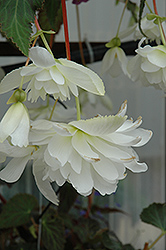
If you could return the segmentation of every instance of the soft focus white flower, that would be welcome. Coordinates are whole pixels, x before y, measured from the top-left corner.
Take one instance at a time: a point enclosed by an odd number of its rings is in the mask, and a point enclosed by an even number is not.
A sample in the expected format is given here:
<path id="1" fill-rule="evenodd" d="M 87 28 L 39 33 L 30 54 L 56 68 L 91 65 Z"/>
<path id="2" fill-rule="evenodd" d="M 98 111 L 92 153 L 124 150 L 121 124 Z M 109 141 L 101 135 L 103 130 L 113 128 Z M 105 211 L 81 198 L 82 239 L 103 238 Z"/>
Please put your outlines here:
<path id="1" fill-rule="evenodd" d="M 112 110 L 113 105 L 111 100 L 109 96 L 106 94 L 103 96 L 99 96 L 95 95 L 83 90 L 80 90 L 79 95 L 79 99 L 81 108 L 82 110 L 84 106 L 85 108 L 85 112 L 86 111 L 86 107 L 85 106 L 88 104 L 93 105 L 91 106 L 96 107 L 99 103 L 99 105 L 103 106 L 109 110 Z M 87 110 L 87 113 L 89 113 L 89 110 Z"/>
<path id="2" fill-rule="evenodd" d="M 128 64 L 128 69 L 130 76 L 133 81 L 140 80 L 143 84 L 147 86 L 149 85 L 153 85 L 154 87 L 163 89 L 165 92 L 166 88 L 166 47 L 162 45 L 160 45 L 152 47 L 149 45 L 147 45 L 143 47 L 139 46 L 137 50 L 136 49 L 137 55 L 130 60 Z"/>
<path id="3" fill-rule="evenodd" d="M 59 104 L 57 103 L 51 119 L 52 121 L 63 122 L 68 122 L 74 119 L 76 119 L 76 108 L 72 108 L 65 104 L 64 108 L 61 104 Z M 30 117 L 32 120 L 39 119 L 49 119 L 52 111 L 53 106 L 51 105 L 47 105 L 49 106 L 42 106 L 30 108 L 28 109 Z"/>
<path id="4" fill-rule="evenodd" d="M 150 40 L 154 40 L 158 43 L 156 44 L 160 44 L 161 39 L 160 32 L 158 27 L 159 26 L 154 23 L 154 20 L 147 20 L 146 16 L 142 18 L 141 23 L 141 27 L 145 35 L 147 36 L 146 41 Z M 143 35 L 140 31 L 138 24 L 137 24 L 136 28 L 134 32 L 134 39 L 137 40 L 142 39 L 144 36 Z"/>
<path id="5" fill-rule="evenodd" d="M 40 120 L 32 122 L 32 128 L 30 136 L 32 143 L 42 145 L 48 145 L 44 153 L 44 160 L 47 165 L 43 172 L 43 179 L 51 180 L 51 182 L 56 181 L 59 186 L 63 185 L 66 181 L 70 182 L 79 193 L 85 196 L 91 194 L 93 187 L 103 195 L 110 194 L 116 190 L 118 181 L 126 176 L 125 172 L 127 168 L 134 172 L 143 172 L 147 170 L 147 164 L 138 162 L 138 156 L 132 147 L 138 147 L 147 143 L 152 135 L 151 131 L 138 128 L 142 121 L 140 116 L 134 123 L 132 119 L 128 120 L 125 114 L 127 106 L 125 101 L 118 114 L 114 116 L 99 116 L 92 119 L 74 121 L 67 124 L 63 123 L 57 123 L 44 120 Z"/>
<path id="6" fill-rule="evenodd" d="M 82 88 L 92 93 L 99 95 L 104 95 L 104 91 L 105 92 L 103 83 L 100 77 L 95 73 L 91 70 L 85 67 L 74 62 L 70 61 L 66 59 L 59 59 L 55 61 L 53 57 L 45 48 L 39 47 L 34 47 L 30 49 L 29 56 L 33 63 L 25 67 L 23 67 L 13 71 L 4 77 L 0 85 L 0 93 L 4 93 L 17 87 L 20 83 L 23 75 L 24 77 L 23 83 L 29 82 L 25 92 L 29 91 L 28 100 L 31 100 L 32 102 L 37 101 L 39 96 L 44 100 L 47 93 L 53 95 L 55 99 L 60 98 L 61 100 L 65 100 L 70 97 L 69 88 L 74 96 L 78 96 L 78 90 L 77 86 Z"/>
<path id="7" fill-rule="evenodd" d="M 30 126 L 30 121 L 27 109 L 23 103 L 19 102 L 17 102 L 10 107 L 2 119 L 0 123 L 0 142 L 3 142 L 9 135 L 11 138 L 11 143 L 20 147 L 27 146 L 29 142 L 28 141 L 29 132 Z"/>
<path id="8" fill-rule="evenodd" d="M 116 77 L 122 73 L 122 72 L 126 75 L 128 75 L 127 66 L 128 60 L 124 52 L 121 48 L 116 46 L 117 47 L 110 48 L 106 53 L 102 61 L 102 65 L 101 72 L 104 73 L 109 73 L 112 77 Z"/>

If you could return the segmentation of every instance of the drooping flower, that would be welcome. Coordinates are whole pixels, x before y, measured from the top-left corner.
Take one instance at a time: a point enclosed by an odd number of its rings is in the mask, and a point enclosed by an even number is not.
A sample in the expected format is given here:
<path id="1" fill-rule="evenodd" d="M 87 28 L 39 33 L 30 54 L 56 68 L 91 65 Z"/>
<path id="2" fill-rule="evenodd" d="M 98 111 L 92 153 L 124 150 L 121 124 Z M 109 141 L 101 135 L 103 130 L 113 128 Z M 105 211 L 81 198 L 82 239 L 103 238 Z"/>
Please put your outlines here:
<path id="1" fill-rule="evenodd" d="M 161 39 L 160 32 L 158 27 L 159 26 L 154 23 L 154 20 L 148 20 L 145 15 L 145 17 L 141 19 L 141 27 L 145 35 L 147 36 L 146 41 L 151 40 L 155 40 L 157 44 L 160 44 Z M 137 25 L 134 32 L 134 38 L 135 40 L 142 39 L 144 37 L 142 33 L 141 33 L 138 25 Z"/>
<path id="2" fill-rule="evenodd" d="M 56 181 L 59 186 L 63 185 L 66 181 L 70 182 L 79 193 L 85 196 L 91 194 L 93 187 L 103 195 L 110 194 L 115 191 L 119 180 L 123 179 L 126 175 L 125 173 L 127 168 L 134 172 L 143 172 L 147 170 L 147 164 L 138 162 L 138 156 L 132 147 L 138 147 L 147 143 L 152 136 L 152 132 L 144 129 L 138 128 L 143 120 L 139 117 L 134 123 L 132 119 L 128 119 L 125 115 L 127 106 L 125 102 L 121 107 L 121 109 L 116 116 L 99 116 L 92 119 L 74 121 L 67 124 L 63 123 L 58 123 L 41 120 L 36 121 L 32 123 L 31 139 L 32 143 L 42 145 L 48 145 L 44 153 L 44 160 L 47 166 L 43 172 L 43 179 L 49 179 L 51 182 Z"/>
<path id="3" fill-rule="evenodd" d="M 4 93 L 18 86 L 21 82 L 22 76 L 24 76 L 23 83 L 29 82 L 25 92 L 28 92 L 28 100 L 31 100 L 32 102 L 37 101 L 39 96 L 44 100 L 47 93 L 53 95 L 55 99 L 60 98 L 61 100 L 65 100 L 70 97 L 69 88 L 74 96 L 78 96 L 78 90 L 77 86 L 97 95 L 104 95 L 104 88 L 103 83 L 100 77 L 95 73 L 91 70 L 85 67 L 74 62 L 70 61 L 66 59 L 61 59 L 55 60 L 53 56 L 44 48 L 40 47 L 34 47 L 30 49 L 29 56 L 33 63 L 25 67 L 20 68 L 9 73 L 2 81 L 0 85 L 0 93 Z"/>
<path id="4" fill-rule="evenodd" d="M 23 103 L 21 102 L 16 102 L 18 103 L 14 103 L 8 110 L 2 119 L 0 123 L 0 142 L 2 143 L 6 138 L 10 137 L 11 139 L 11 143 L 16 146 L 22 147 L 25 146 L 25 147 L 29 144 L 28 140 L 30 125 L 30 121 L 27 109 Z"/>
<path id="5" fill-rule="evenodd" d="M 102 70 L 101 68 L 102 73 L 109 73 L 112 77 L 116 77 L 123 73 L 128 76 L 127 65 L 128 61 L 127 57 L 121 47 L 116 46 L 114 47 L 109 49 L 104 56 L 103 60 L 102 61 Z"/>
<path id="6" fill-rule="evenodd" d="M 163 89 L 165 92 L 166 88 L 166 47 L 163 45 L 153 46 L 152 48 L 149 44 L 143 47 L 139 46 L 137 50 L 136 49 L 137 55 L 129 61 L 128 65 L 128 69 L 130 76 L 133 81 L 140 80 L 145 86 L 151 85 L 157 88 Z"/>

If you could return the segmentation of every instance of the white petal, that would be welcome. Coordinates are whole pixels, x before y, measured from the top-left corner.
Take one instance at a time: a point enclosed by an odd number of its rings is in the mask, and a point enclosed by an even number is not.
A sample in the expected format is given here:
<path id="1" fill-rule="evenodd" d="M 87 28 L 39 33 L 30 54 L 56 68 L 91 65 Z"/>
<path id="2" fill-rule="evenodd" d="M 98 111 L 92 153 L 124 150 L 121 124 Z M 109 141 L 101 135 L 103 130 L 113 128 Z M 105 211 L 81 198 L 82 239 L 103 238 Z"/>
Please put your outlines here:
<path id="1" fill-rule="evenodd" d="M 22 103 L 18 102 L 19 103 L 16 103 L 11 106 L 10 107 L 2 119 L 0 125 L 0 141 L 2 142 L 12 133 L 16 130 L 18 126 L 24 112 L 24 107 Z"/>
<path id="2" fill-rule="evenodd" d="M 105 54 L 103 58 L 102 63 L 101 72 L 103 73 L 108 71 L 111 67 L 114 61 L 116 52 L 113 48 L 111 49 L 109 49 Z"/>
<path id="3" fill-rule="evenodd" d="M 134 161 L 125 164 L 126 168 L 127 168 L 133 172 L 136 173 L 143 172 L 147 171 L 148 167 L 147 167 L 146 163 L 140 163 L 135 160 L 132 160 Z"/>
<path id="4" fill-rule="evenodd" d="M 45 69 L 43 70 L 37 74 L 35 76 L 36 80 L 39 81 L 47 81 L 52 79 L 50 73 L 48 72 L 50 71 Z"/>
<path id="5" fill-rule="evenodd" d="M 44 159 L 47 165 L 48 164 L 50 166 L 53 171 L 54 171 L 60 168 L 61 167 L 57 159 L 56 159 L 49 154 L 48 148 L 47 148 L 44 153 Z"/>
<path id="6" fill-rule="evenodd" d="M 162 50 L 157 49 L 157 46 L 155 50 L 154 50 L 149 54 L 147 54 L 147 57 L 150 62 L 155 65 L 162 68 L 166 67 L 166 52 L 165 48 L 164 51 Z"/>
<path id="7" fill-rule="evenodd" d="M 127 109 L 127 100 L 125 100 L 120 107 L 120 108 L 117 114 L 115 115 L 119 116 L 123 116 L 124 117 L 126 113 Z"/>
<path id="8" fill-rule="evenodd" d="M 137 147 L 139 147 L 144 145 L 149 141 L 153 134 L 152 131 L 143 129 L 141 128 L 138 129 L 130 131 L 127 133 L 126 134 L 137 137 L 140 137 L 141 139 L 139 142 L 132 146 Z"/>
<path id="9" fill-rule="evenodd" d="M 94 163 L 92 163 L 92 164 L 94 168 L 100 176 L 103 176 L 101 177 L 107 180 L 110 181 L 118 179 L 119 175 L 117 170 L 113 162 L 107 158 L 105 157 L 99 156 L 101 157 L 101 161 Z"/>
<path id="10" fill-rule="evenodd" d="M 4 77 L 0 84 L 0 93 L 2 94 L 14 89 L 15 88 L 19 86 L 21 82 L 22 76 L 20 75 L 20 71 L 23 69 L 21 68 L 17 69 L 12 71 Z"/>
<path id="11" fill-rule="evenodd" d="M 147 60 L 145 60 L 141 65 L 141 69 L 145 72 L 155 72 L 159 70 L 161 68 L 151 63 Z"/>
<path id="12" fill-rule="evenodd" d="M 116 145 L 112 145 L 105 141 L 100 138 L 87 136 L 87 141 L 98 151 L 106 157 L 116 161 L 125 161 L 123 160 L 131 158 L 131 155 L 124 151 L 122 147 L 121 148 Z"/>
<path id="13" fill-rule="evenodd" d="M 58 68 L 68 80 L 72 82 L 78 86 L 88 91 L 89 92 L 99 95 L 104 95 L 105 92 L 103 83 L 100 77 L 94 72 L 86 67 L 65 59 L 60 59 L 60 61 L 65 67 L 62 68 L 62 65 L 57 65 Z"/>
<path id="14" fill-rule="evenodd" d="M 127 117 L 111 116 L 106 117 L 108 116 L 103 117 L 101 116 L 99 117 L 95 117 L 91 119 L 75 121 L 68 123 L 71 125 L 77 128 L 78 128 L 86 133 L 91 135 L 94 136 L 100 136 L 102 135 L 111 133 L 117 130 L 125 121 Z"/>
<path id="15" fill-rule="evenodd" d="M 120 128 L 117 129 L 117 132 L 127 132 L 135 129 L 141 125 L 142 123 L 142 117 L 138 117 L 136 121 L 134 123 L 132 119 L 128 120 L 125 121 Z"/>
<path id="16" fill-rule="evenodd" d="M 27 163 L 30 158 L 29 154 L 28 156 L 20 158 L 13 158 L 7 165 L 4 169 L 0 171 L 0 178 L 5 181 L 10 183 L 13 182 L 17 181 L 19 179 L 23 172 Z"/>
<path id="17" fill-rule="evenodd" d="M 162 80 L 162 70 L 160 69 L 159 71 L 155 72 L 147 73 L 146 71 L 145 75 L 147 79 L 150 84 L 160 83 Z"/>
<path id="18" fill-rule="evenodd" d="M 30 65 L 22 67 L 21 72 L 20 71 L 21 76 L 31 76 L 36 74 L 42 71 L 43 69 L 42 68 L 38 68 L 36 65 L 32 64 L 30 64 Z"/>
<path id="19" fill-rule="evenodd" d="M 51 80 L 47 82 L 44 82 L 44 86 L 43 86 L 46 92 L 49 94 L 59 93 L 59 89 L 56 84 L 53 80 Z"/>
<path id="20" fill-rule="evenodd" d="M 51 156 L 58 159 L 60 162 L 62 166 L 68 161 L 72 148 L 71 143 L 71 137 L 63 136 L 61 136 L 57 134 L 50 140 L 50 143 L 48 145 L 48 150 Z"/>
<path id="21" fill-rule="evenodd" d="M 78 93 L 79 95 L 78 90 L 77 86 L 70 81 L 69 82 L 66 78 L 66 83 L 69 87 L 71 91 L 74 96 L 78 97 Z"/>
<path id="22" fill-rule="evenodd" d="M 80 174 L 82 167 L 82 160 L 83 160 L 77 152 L 78 151 L 76 151 L 73 149 L 71 154 L 70 154 L 68 162 L 69 162 L 72 168 L 76 173 Z"/>
<path id="23" fill-rule="evenodd" d="M 71 183 L 76 190 L 81 194 L 85 196 L 89 195 L 92 191 L 93 187 L 93 180 L 91 176 L 90 168 L 90 164 L 85 161 L 83 161 L 83 165 L 82 170 L 80 174 L 75 173 L 77 172 L 72 171 L 69 176 L 68 178 Z"/>
<path id="24" fill-rule="evenodd" d="M 44 48 L 42 47 L 37 47 L 39 46 L 35 47 L 34 47 L 30 49 L 29 56 L 33 62 L 36 66 L 45 68 L 53 66 L 56 64 L 54 59 L 52 55 Z"/>
<path id="25" fill-rule="evenodd" d="M 63 76 L 57 68 L 56 66 L 52 67 L 51 66 L 50 73 L 50 74 L 52 78 L 55 82 L 56 83 L 60 85 L 63 85 L 65 82 L 65 80 Z"/>
<path id="26" fill-rule="evenodd" d="M 100 160 L 99 156 L 93 151 L 87 142 L 84 133 L 80 132 L 77 132 L 72 138 L 72 145 L 77 152 L 85 159 L 89 161 L 95 161 L 95 162 Z"/>
<path id="27" fill-rule="evenodd" d="M 98 192 L 99 190 L 100 194 L 104 195 L 106 194 L 110 194 L 116 191 L 117 185 L 117 181 L 113 183 L 110 183 L 105 180 L 92 168 L 91 167 L 91 172 L 94 183 L 94 187 Z"/>
<path id="28" fill-rule="evenodd" d="M 35 179 L 37 185 L 41 193 L 50 201 L 56 205 L 58 205 L 58 199 L 56 194 L 51 185 L 49 179 L 43 180 L 44 174 L 45 176 L 44 170 L 45 172 L 46 165 L 41 161 L 35 161 L 33 165 L 33 172 Z"/>
<path id="29" fill-rule="evenodd" d="M 21 102 L 21 104 L 23 107 L 24 108 L 21 119 L 19 122 L 19 124 L 15 131 L 12 131 L 14 132 L 10 134 L 11 138 L 11 140 L 12 144 L 16 146 L 17 144 L 20 147 L 26 146 L 25 147 L 29 144 L 28 136 L 29 138 L 30 121 L 30 119 L 27 111 L 25 106 Z"/>

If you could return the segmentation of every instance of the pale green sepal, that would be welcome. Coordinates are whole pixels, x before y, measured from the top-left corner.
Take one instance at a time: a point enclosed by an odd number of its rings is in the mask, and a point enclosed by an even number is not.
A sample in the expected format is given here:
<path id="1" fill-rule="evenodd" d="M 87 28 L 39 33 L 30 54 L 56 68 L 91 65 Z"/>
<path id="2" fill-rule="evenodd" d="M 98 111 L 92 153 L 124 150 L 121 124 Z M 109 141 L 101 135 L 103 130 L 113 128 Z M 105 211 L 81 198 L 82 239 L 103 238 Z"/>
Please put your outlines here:
<path id="1" fill-rule="evenodd" d="M 15 103 L 19 102 L 23 102 L 26 101 L 26 97 L 27 95 L 25 91 L 20 89 L 16 89 L 12 95 L 7 102 L 7 104 Z"/>
<path id="2" fill-rule="evenodd" d="M 119 38 L 118 37 L 114 37 L 112 40 L 105 45 L 107 48 L 118 47 L 121 45 L 121 42 Z"/>

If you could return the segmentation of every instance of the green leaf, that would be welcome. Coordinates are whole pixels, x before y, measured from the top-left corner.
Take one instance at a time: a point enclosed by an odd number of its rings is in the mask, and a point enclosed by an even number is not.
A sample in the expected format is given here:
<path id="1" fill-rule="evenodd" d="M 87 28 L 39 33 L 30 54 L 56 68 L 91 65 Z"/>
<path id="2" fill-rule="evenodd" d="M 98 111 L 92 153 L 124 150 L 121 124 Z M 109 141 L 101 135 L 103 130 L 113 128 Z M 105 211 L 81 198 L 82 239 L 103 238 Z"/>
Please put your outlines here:
<path id="1" fill-rule="evenodd" d="M 102 235 L 102 242 L 105 248 L 106 247 L 107 249 L 114 250 L 122 250 L 122 244 L 115 234 L 112 232 L 107 232 L 109 231 L 105 232 Z"/>
<path id="2" fill-rule="evenodd" d="M 62 219 L 58 216 L 56 210 L 52 209 L 50 209 L 49 208 L 42 218 L 42 242 L 46 249 L 51 250 L 49 249 L 60 250 L 64 249 L 65 239 L 65 234 L 64 227 Z"/>
<path id="3" fill-rule="evenodd" d="M 31 243 L 27 242 L 25 243 L 21 243 L 13 245 L 14 246 L 10 245 L 10 246 L 4 249 L 8 250 L 36 250 L 37 248 L 37 244 L 35 243 Z M 40 249 L 42 250 L 42 248 Z"/>
<path id="4" fill-rule="evenodd" d="M 100 228 L 99 224 L 96 220 L 89 218 L 82 218 L 78 219 L 77 225 L 74 226 L 73 230 L 78 237 L 82 243 L 88 242 L 89 240 L 93 239 L 96 235 L 96 234 Z"/>
<path id="5" fill-rule="evenodd" d="M 15 227 L 28 223 L 30 220 L 32 210 L 38 206 L 38 203 L 35 197 L 31 195 L 27 194 L 17 194 L 6 203 L 3 207 L 2 211 L 0 215 L 0 229 L 5 228 Z"/>
<path id="6" fill-rule="evenodd" d="M 61 0 L 46 0 L 44 4 L 44 8 L 40 11 L 39 16 L 39 22 L 42 29 L 43 30 L 53 30 L 57 33 L 58 33 L 61 25 L 63 21 L 62 10 L 61 4 Z M 51 36 L 49 35 L 45 35 L 48 42 L 50 43 Z M 53 10 L 55 11 L 52 11 Z"/>
<path id="7" fill-rule="evenodd" d="M 154 203 L 150 205 L 148 205 L 150 206 L 144 209 L 143 210 L 140 216 L 141 220 L 146 223 L 150 224 L 161 229 L 162 231 L 166 231 L 166 203 L 163 204 L 159 203 Z"/>
<path id="8" fill-rule="evenodd" d="M 11 40 L 19 49 L 24 55 L 28 56 L 28 51 L 30 43 L 30 38 L 32 31 L 31 27 L 31 23 L 34 22 L 34 18 L 36 9 L 40 8 L 42 4 L 43 0 L 14 0 L 16 1 L 10 0 L 0 0 L 0 18 L 1 30 L 9 40 L 10 38 Z"/>
<path id="9" fill-rule="evenodd" d="M 78 194 L 74 188 L 68 183 L 66 183 L 61 187 L 60 192 L 60 196 L 59 198 L 60 202 L 59 204 L 58 211 L 62 213 L 67 213 L 73 205 L 76 199 Z"/>

